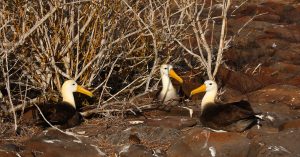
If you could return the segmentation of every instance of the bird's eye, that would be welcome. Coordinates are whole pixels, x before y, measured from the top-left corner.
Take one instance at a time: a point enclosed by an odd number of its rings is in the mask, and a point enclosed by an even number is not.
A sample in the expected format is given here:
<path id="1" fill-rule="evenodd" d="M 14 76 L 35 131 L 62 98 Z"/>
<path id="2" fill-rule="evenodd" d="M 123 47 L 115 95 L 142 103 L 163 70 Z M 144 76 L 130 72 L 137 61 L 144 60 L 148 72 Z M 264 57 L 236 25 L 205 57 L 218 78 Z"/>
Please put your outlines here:
<path id="1" fill-rule="evenodd" d="M 164 68 L 166 70 L 169 68 Z"/>
<path id="2" fill-rule="evenodd" d="M 212 83 L 209 83 L 209 85 L 212 85 Z"/>
<path id="3" fill-rule="evenodd" d="M 75 86 L 75 83 L 71 84 L 74 86 Z"/>

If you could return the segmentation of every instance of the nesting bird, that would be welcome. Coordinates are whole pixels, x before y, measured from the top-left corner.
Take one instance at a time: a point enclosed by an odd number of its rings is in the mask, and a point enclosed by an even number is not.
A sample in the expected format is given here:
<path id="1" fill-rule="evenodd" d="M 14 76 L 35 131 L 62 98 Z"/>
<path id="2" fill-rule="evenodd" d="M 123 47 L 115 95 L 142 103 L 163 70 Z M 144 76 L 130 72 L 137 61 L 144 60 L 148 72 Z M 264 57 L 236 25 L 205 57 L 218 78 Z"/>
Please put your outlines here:
<path id="1" fill-rule="evenodd" d="M 92 92 L 89 91 L 85 89 L 79 85 L 73 80 L 68 80 L 66 81 L 65 81 L 62 87 L 61 92 L 63 99 L 63 101 L 56 104 L 49 104 L 39 105 L 39 107 L 42 113 L 48 122 L 49 121 L 51 124 L 56 125 L 60 125 L 62 129 L 63 128 L 68 128 L 73 127 L 79 124 L 83 121 L 83 118 L 80 113 L 76 110 L 76 106 L 74 97 L 73 92 L 79 92 L 83 94 L 87 95 L 91 97 L 93 96 Z"/>
<path id="2" fill-rule="evenodd" d="M 162 88 L 160 92 L 159 91 L 157 97 L 159 101 L 160 101 L 164 104 L 168 104 L 175 105 L 179 102 L 180 98 L 178 91 L 173 85 L 170 78 L 171 77 L 178 81 L 178 82 L 182 84 L 183 83 L 183 79 L 177 75 L 173 69 L 173 67 L 172 65 L 164 64 L 160 66 L 160 71 L 162 82 Z"/>
<path id="3" fill-rule="evenodd" d="M 223 104 L 215 102 L 215 97 L 216 99 L 218 87 L 216 82 L 212 80 L 206 80 L 203 85 L 191 91 L 191 96 L 201 92 L 206 92 L 202 100 L 201 105 L 201 112 L 200 119 L 201 123 L 205 126 L 213 129 L 220 130 L 232 131 L 241 132 L 245 130 L 250 128 L 258 122 L 258 118 L 254 115 L 256 115 L 248 102 L 243 100 L 242 101 Z"/>

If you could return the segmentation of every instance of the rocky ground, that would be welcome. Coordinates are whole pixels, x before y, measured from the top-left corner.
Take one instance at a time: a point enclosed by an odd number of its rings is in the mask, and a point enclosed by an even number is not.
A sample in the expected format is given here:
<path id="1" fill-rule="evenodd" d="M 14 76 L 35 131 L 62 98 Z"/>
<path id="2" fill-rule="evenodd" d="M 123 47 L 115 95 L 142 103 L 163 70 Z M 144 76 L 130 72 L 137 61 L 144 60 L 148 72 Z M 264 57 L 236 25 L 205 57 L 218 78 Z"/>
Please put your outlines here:
<path id="1" fill-rule="evenodd" d="M 44 131 L 40 128 L 23 126 L 22 136 L 11 135 L 11 126 L 1 126 L 0 157 L 9 157 L 22 156 L 27 157 L 48 157 L 52 156 L 61 157 L 70 156 L 74 157 L 81 156 L 93 157 L 100 156 L 142 157 L 166 156 L 171 157 L 227 156 L 234 157 L 278 156 L 293 157 L 300 156 L 300 36 L 300 6 L 299 1 L 286 1 L 274 0 L 272 1 L 251 1 L 235 12 L 235 16 L 230 17 L 228 22 L 229 28 L 229 35 L 232 35 L 240 29 L 240 23 L 245 23 L 255 15 L 261 14 L 248 24 L 235 38 L 230 48 L 225 55 L 225 62 L 230 69 L 221 68 L 217 78 L 222 84 L 222 89 L 226 92 L 219 98 L 225 102 L 245 99 L 250 102 L 255 111 L 262 114 L 261 126 L 256 126 L 242 133 L 226 132 L 216 132 L 202 127 L 198 119 L 199 109 L 194 102 L 187 102 L 195 111 L 192 118 L 189 117 L 188 110 L 178 107 L 168 111 L 150 110 L 145 112 L 143 116 L 123 118 L 119 116 L 108 118 L 95 118 L 87 120 L 81 125 L 63 132 L 52 128 Z"/>

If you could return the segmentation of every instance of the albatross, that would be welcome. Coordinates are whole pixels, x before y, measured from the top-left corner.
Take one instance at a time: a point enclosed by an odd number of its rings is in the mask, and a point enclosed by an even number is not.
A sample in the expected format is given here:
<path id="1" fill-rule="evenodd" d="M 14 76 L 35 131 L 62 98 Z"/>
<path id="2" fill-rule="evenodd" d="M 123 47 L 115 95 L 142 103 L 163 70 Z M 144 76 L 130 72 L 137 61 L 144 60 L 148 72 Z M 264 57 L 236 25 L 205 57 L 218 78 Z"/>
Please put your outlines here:
<path id="1" fill-rule="evenodd" d="M 178 81 L 181 85 L 183 83 L 183 79 L 177 75 L 175 71 L 173 70 L 173 66 L 168 64 L 164 64 L 160 66 L 160 71 L 162 82 L 162 88 L 160 92 L 158 92 L 157 96 L 158 100 L 162 102 L 164 104 L 169 104 L 174 105 L 178 104 L 180 97 L 178 93 L 178 91 L 173 85 L 170 78 L 171 77 Z"/>
<path id="2" fill-rule="evenodd" d="M 63 101 L 55 104 L 46 104 L 37 106 L 40 108 L 40 109 L 43 115 L 46 119 L 49 122 L 54 125 L 60 125 L 61 128 L 68 128 L 73 127 L 80 124 L 83 120 L 83 118 L 81 114 L 76 110 L 76 106 L 74 97 L 73 92 L 79 92 L 83 94 L 87 95 L 91 97 L 93 96 L 92 92 L 89 91 L 85 89 L 79 85 L 73 80 L 68 80 L 63 83 L 61 90 L 61 92 L 63 99 Z"/>
<path id="3" fill-rule="evenodd" d="M 201 109 L 200 120 L 204 127 L 208 127 L 212 129 L 229 131 L 240 132 L 244 131 L 250 128 L 258 122 L 258 119 L 251 106 L 247 101 L 242 100 L 238 102 L 234 102 L 223 104 L 215 102 L 215 97 L 216 99 L 218 87 L 216 82 L 212 80 L 206 80 L 204 84 L 197 88 L 191 91 L 190 96 L 194 95 L 201 92 L 206 92 L 202 100 L 201 105 Z"/>

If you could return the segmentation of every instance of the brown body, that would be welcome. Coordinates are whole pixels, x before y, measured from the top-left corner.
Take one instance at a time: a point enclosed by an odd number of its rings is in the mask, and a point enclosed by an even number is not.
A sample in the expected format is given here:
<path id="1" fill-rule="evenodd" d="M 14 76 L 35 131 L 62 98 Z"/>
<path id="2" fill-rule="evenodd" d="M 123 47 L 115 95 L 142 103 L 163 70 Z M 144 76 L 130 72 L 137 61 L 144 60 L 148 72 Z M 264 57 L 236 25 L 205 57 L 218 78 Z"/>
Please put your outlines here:
<path id="1" fill-rule="evenodd" d="M 43 125 L 45 127 L 49 126 L 49 122 L 52 125 L 59 125 L 60 128 L 64 129 L 76 126 L 83 122 L 83 118 L 81 114 L 77 111 L 74 97 L 73 92 L 79 92 L 88 96 L 92 97 L 93 95 L 91 92 L 78 85 L 77 84 L 74 80 L 68 80 L 64 82 L 64 83 L 61 90 L 63 101 L 56 103 L 49 103 L 41 104 L 37 106 L 32 106 L 28 108 L 27 108 L 23 115 L 29 115 L 25 117 L 27 117 L 32 118 L 38 118 L 38 123 Z"/>
<path id="2" fill-rule="evenodd" d="M 70 128 L 80 124 L 82 121 L 83 123 L 83 118 L 79 112 L 70 104 L 66 102 L 59 102 L 61 103 L 54 104 L 50 104 L 40 105 L 39 107 L 47 121 L 51 123 L 53 125 L 58 125 L 63 129 Z M 39 118 L 40 124 L 41 124 L 45 127 L 49 126 L 49 124 L 45 122 L 43 118 L 40 113 L 37 113 Z M 39 112 L 37 109 L 36 112 Z"/>
<path id="3" fill-rule="evenodd" d="M 217 85 L 215 81 L 211 80 L 206 80 L 203 85 L 191 91 L 191 96 L 197 93 L 206 91 L 201 103 L 201 111 L 200 120 L 204 127 L 205 126 L 213 129 L 220 130 L 232 131 L 241 132 L 249 128 L 258 123 L 258 119 L 249 102 L 245 101 L 234 102 L 225 104 L 215 103 L 215 99 L 217 95 Z"/>
<path id="4" fill-rule="evenodd" d="M 254 112 L 250 105 L 247 101 L 238 101 L 240 102 L 235 102 L 227 104 L 219 104 L 217 103 L 213 104 L 209 104 L 204 108 L 200 117 L 200 120 L 204 127 L 205 126 L 213 129 L 231 131 L 241 132 L 249 128 L 257 123 L 257 117 L 256 117 Z"/>

